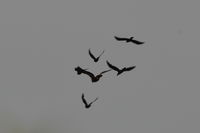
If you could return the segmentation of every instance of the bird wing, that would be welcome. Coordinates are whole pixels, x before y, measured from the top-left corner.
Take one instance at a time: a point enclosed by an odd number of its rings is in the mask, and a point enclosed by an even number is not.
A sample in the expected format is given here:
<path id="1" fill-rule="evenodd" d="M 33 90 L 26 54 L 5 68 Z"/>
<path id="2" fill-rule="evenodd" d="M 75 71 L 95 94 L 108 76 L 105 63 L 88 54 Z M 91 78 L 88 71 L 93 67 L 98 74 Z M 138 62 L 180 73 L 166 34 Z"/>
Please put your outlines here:
<path id="1" fill-rule="evenodd" d="M 104 51 L 96 58 L 100 58 L 104 52 L 106 50 L 102 50 Z"/>
<path id="2" fill-rule="evenodd" d="M 91 54 L 90 48 L 88 51 L 91 58 L 95 60 L 96 59 L 92 53 Z"/>
<path id="3" fill-rule="evenodd" d="M 82 92 L 82 100 L 85 105 L 89 105 L 88 104 L 84 97 L 84 94 Z"/>
<path id="4" fill-rule="evenodd" d="M 90 103 L 90 105 L 93 104 L 97 99 L 98 101 L 98 97 Z"/>
<path id="5" fill-rule="evenodd" d="M 134 66 L 126 68 L 125 67 L 124 71 L 130 71 L 136 67 L 137 66 Z"/>
<path id="6" fill-rule="evenodd" d="M 91 78 L 93 78 L 91 79 L 95 78 L 95 75 L 92 73 L 88 71 L 84 70 L 83 73 L 87 75 Z"/>
<path id="7" fill-rule="evenodd" d="M 114 36 L 116 40 L 121 41 L 125 41 L 129 39 L 126 38 L 122 38 L 115 36 Z"/>
<path id="8" fill-rule="evenodd" d="M 130 41 L 138 45 L 144 44 L 145 43 L 137 40 L 135 40 Z"/>
<path id="9" fill-rule="evenodd" d="M 114 66 L 107 61 L 106 61 L 108 66 L 112 69 L 116 71 L 120 71 L 119 68 L 118 68 L 115 66 Z"/>
<path id="10" fill-rule="evenodd" d="M 107 72 L 111 71 L 111 69 L 107 70 L 106 70 L 100 73 L 100 75 Z"/>

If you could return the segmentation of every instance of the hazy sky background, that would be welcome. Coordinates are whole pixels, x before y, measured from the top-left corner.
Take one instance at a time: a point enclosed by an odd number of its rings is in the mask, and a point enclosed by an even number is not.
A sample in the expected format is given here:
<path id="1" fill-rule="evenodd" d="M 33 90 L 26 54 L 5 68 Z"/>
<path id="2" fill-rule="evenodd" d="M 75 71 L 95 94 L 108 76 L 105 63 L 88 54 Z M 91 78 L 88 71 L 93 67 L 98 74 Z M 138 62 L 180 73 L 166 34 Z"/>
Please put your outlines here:
<path id="1" fill-rule="evenodd" d="M 5 133 L 23 133 L 22 130 L 27 133 L 196 133 L 200 131 L 200 109 L 199 105 L 200 101 L 200 84 L 199 41 L 200 29 L 199 6 L 200 2 L 197 0 L 31 0 L 2 0 L 0 3 L 0 132 Z M 75 67 L 79 65 L 84 68 L 88 68 L 92 71 L 97 73 L 108 68 L 105 62 L 107 60 L 119 67 L 136 65 L 136 69 L 130 72 L 125 73 L 117 77 L 114 71 L 107 73 L 98 83 L 91 83 L 87 76 L 78 76 L 74 70 Z M 147 42 L 142 46 L 133 45 L 122 45 L 113 38 L 114 35 L 125 37 L 134 36 L 136 39 Z M 84 92 L 87 100 L 90 101 L 97 97 L 100 99 L 88 110 L 85 109 L 81 99 L 81 92 Z M 92 52 L 97 55 L 105 49 L 105 52 L 98 63 L 94 63 L 88 55 L 88 48 L 91 48 Z"/>

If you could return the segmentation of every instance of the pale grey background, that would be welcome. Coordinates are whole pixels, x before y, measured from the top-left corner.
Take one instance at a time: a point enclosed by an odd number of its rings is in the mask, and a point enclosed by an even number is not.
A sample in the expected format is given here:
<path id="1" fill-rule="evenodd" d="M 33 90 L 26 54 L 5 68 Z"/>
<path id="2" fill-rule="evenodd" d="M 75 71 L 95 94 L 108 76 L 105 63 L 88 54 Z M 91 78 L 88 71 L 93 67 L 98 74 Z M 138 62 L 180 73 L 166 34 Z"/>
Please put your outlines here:
<path id="1" fill-rule="evenodd" d="M 200 106 L 199 88 L 200 70 L 199 37 L 200 33 L 199 4 L 199 0 L 78 0 L 1 0 L 0 5 L 0 133 L 37 133 L 198 133 L 200 130 Z M 115 72 L 109 72 L 99 82 L 92 84 L 87 76 L 77 76 L 73 69 L 78 65 L 85 67 L 89 67 L 91 71 L 100 71 L 106 69 L 105 60 L 108 60 L 118 66 L 126 66 L 137 65 L 136 69 L 117 78 Z M 113 35 L 124 36 L 134 36 L 138 39 L 147 43 L 139 47 L 135 45 L 120 46 L 121 43 L 114 40 Z M 86 95 L 87 100 L 91 100 L 98 96 L 101 98 L 94 104 L 90 110 L 85 110 L 81 100 L 81 94 L 83 91 Z M 87 51 L 90 47 L 94 54 L 99 54 L 104 48 L 106 51 L 98 64 L 94 64 L 89 57 Z"/>

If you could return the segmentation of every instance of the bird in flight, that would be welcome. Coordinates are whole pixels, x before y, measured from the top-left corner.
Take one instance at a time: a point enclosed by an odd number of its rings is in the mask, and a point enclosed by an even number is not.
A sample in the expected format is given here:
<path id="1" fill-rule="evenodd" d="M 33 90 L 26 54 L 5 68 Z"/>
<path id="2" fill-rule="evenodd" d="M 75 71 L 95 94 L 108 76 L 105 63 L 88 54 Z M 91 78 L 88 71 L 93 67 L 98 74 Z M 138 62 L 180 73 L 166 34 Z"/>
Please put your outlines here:
<path id="1" fill-rule="evenodd" d="M 105 73 L 109 71 L 111 71 L 111 69 L 107 70 L 106 70 L 95 76 L 94 74 L 84 69 L 80 68 L 74 68 L 76 69 L 77 73 L 79 75 L 83 73 L 84 74 L 88 75 L 91 79 L 91 80 L 93 83 L 99 81 L 100 79 L 103 75 Z M 79 70 L 77 70 L 77 69 L 81 69 Z"/>
<path id="2" fill-rule="evenodd" d="M 88 50 L 90 57 L 95 61 L 93 62 L 98 62 L 100 57 L 101 57 L 105 50 L 97 57 L 96 57 L 92 54 L 90 49 Z"/>
<path id="3" fill-rule="evenodd" d="M 115 66 L 111 64 L 109 63 L 111 62 L 106 61 L 106 62 L 108 66 L 109 67 L 114 70 L 118 72 L 117 75 L 118 76 L 124 72 L 126 71 L 130 71 L 136 67 L 137 66 L 125 67 L 121 69 L 120 69 Z"/>
<path id="4" fill-rule="evenodd" d="M 83 73 L 87 75 L 91 78 L 91 80 L 93 83 L 99 81 L 100 79 L 103 75 L 101 75 L 107 72 L 111 71 L 111 69 L 108 70 L 106 70 L 95 76 L 94 74 L 88 71 L 84 71 Z"/>
<path id="5" fill-rule="evenodd" d="M 87 68 L 88 69 L 83 69 L 79 66 L 78 66 L 73 70 L 77 71 L 78 76 L 79 75 L 83 73 L 87 70 L 89 69 Z"/>
<path id="6" fill-rule="evenodd" d="M 133 44 L 140 45 L 145 43 L 146 42 L 142 42 L 137 40 L 132 39 L 135 37 L 125 38 L 123 38 L 115 36 L 113 37 L 118 41 L 126 41 L 127 43 L 130 42 L 135 43 Z"/>
<path id="7" fill-rule="evenodd" d="M 86 109 L 89 109 L 93 103 L 97 100 L 98 100 L 98 97 L 88 104 L 84 96 L 84 93 L 82 93 L 82 100 L 84 104 Z"/>

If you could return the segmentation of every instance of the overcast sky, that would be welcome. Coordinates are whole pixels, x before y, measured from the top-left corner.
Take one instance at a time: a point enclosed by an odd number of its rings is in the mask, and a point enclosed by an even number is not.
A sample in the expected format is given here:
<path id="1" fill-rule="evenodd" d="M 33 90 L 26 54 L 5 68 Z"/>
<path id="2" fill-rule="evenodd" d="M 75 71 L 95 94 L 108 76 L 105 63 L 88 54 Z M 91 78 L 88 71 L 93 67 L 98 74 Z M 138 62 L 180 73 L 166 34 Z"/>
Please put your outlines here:
<path id="1" fill-rule="evenodd" d="M 199 6 L 200 2 L 195 0 L 103 0 L 2 0 L 0 3 L 0 132 L 5 133 L 124 133 L 195 133 L 200 131 L 200 109 L 199 105 L 200 101 L 200 87 L 199 39 L 200 31 Z M 107 69 L 106 60 L 119 67 L 126 67 L 136 65 L 135 69 L 117 77 L 115 71 L 111 71 L 107 73 L 101 78 L 99 82 L 91 83 L 90 79 L 85 75 L 77 75 L 73 68 L 80 66 L 84 68 L 89 68 L 90 72 L 98 73 Z M 137 39 L 146 43 L 139 46 L 116 41 L 113 36 L 127 37 L 133 36 Z M 97 97 L 100 97 L 89 110 L 85 109 L 81 99 L 81 93 L 84 93 L 87 100 L 91 101 Z M 98 63 L 94 63 L 88 55 L 88 48 L 96 55 L 100 54 L 104 49 L 105 52 Z"/>

